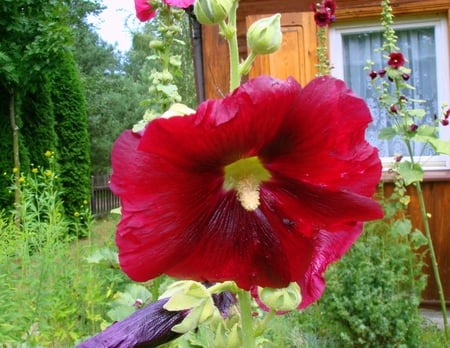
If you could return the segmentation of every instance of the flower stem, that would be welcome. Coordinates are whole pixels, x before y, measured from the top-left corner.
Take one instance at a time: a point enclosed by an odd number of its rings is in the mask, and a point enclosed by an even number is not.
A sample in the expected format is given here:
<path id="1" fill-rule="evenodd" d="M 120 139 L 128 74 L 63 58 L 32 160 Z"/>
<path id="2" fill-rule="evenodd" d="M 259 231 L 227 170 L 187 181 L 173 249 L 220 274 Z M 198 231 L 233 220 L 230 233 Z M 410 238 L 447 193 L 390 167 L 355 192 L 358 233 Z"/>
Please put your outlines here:
<path id="1" fill-rule="evenodd" d="M 435 280 L 437 286 L 444 326 L 444 338 L 447 343 L 449 339 L 448 319 L 447 318 L 446 305 L 441 278 L 439 272 L 438 264 L 433 244 L 426 207 L 423 192 L 421 187 L 420 180 L 413 183 L 416 188 L 417 196 L 418 197 L 420 210 L 424 228 L 425 234 L 427 241 L 433 272 Z M 411 142 L 407 140 L 405 140 L 409 155 L 412 165 L 414 165 L 414 157 Z"/>
<path id="2" fill-rule="evenodd" d="M 421 187 L 420 182 L 415 182 L 415 185 L 419 202 L 421 214 L 424 226 L 425 234 L 428 242 L 428 246 L 430 254 L 431 262 L 437 287 L 440 300 L 442 316 L 443 318 L 445 338 L 447 343 L 449 339 L 449 332 L 447 315 L 446 310 L 446 304 L 442 284 L 441 280 L 436 256 L 431 236 L 427 213 L 424 200 L 423 193 Z"/>
<path id="3" fill-rule="evenodd" d="M 241 312 L 241 318 L 242 340 L 242 348 L 255 348 L 254 341 L 254 335 L 252 323 L 251 301 L 250 292 L 242 290 L 238 294 L 239 307 Z"/>
<path id="4" fill-rule="evenodd" d="M 239 53 L 237 35 L 237 27 L 236 23 L 238 2 L 239 1 L 235 0 L 228 16 L 228 29 L 231 34 L 227 39 L 229 47 L 230 61 L 230 92 L 232 91 L 240 85 L 241 79 L 240 71 L 239 66 Z"/>

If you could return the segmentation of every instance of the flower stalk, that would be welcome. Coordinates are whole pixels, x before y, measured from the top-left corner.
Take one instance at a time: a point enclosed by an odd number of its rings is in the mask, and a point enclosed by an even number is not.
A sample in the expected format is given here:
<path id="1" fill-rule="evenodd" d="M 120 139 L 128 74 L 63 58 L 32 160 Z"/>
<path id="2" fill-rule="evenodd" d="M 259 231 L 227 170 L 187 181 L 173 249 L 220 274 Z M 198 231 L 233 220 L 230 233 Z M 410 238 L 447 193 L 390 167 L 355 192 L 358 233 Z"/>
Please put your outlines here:
<path id="1" fill-rule="evenodd" d="M 253 326 L 252 318 L 251 301 L 251 297 L 248 291 L 242 290 L 238 292 L 238 300 L 240 311 L 241 320 L 242 344 L 242 348 L 255 348 L 255 340 Z"/>
<path id="2" fill-rule="evenodd" d="M 226 26 L 227 27 L 226 31 L 222 30 L 226 39 L 227 39 L 229 48 L 230 64 L 230 92 L 239 86 L 241 82 L 241 77 L 239 65 L 239 53 L 237 35 L 237 12 L 238 2 L 239 1 L 235 0 L 232 6 L 228 16 L 228 22 Z M 223 28 L 225 24 L 221 24 L 221 29 Z"/>
<path id="3" fill-rule="evenodd" d="M 397 46 L 397 38 L 394 30 L 392 26 L 393 22 L 393 17 L 392 8 L 389 0 L 382 0 L 381 3 L 382 10 L 381 15 L 381 23 L 384 29 L 384 42 L 381 50 L 387 54 L 386 58 L 388 58 L 387 67 L 377 72 L 373 70 L 369 74 L 373 80 L 378 77 L 382 79 L 387 72 L 390 82 L 383 80 L 382 87 L 376 89 L 381 92 L 380 101 L 381 106 L 385 108 L 394 125 L 390 130 L 388 127 L 386 134 L 399 135 L 403 140 L 407 149 L 409 162 L 405 163 L 410 165 L 397 167 L 400 175 L 394 177 L 395 182 L 399 180 L 399 184 L 406 187 L 411 184 L 416 188 L 417 198 L 419 202 L 421 216 L 435 280 L 438 290 L 444 327 L 445 338 L 448 343 L 449 337 L 449 333 L 445 299 L 437 260 L 430 231 L 429 220 L 421 184 L 423 176 L 423 170 L 420 165 L 415 159 L 412 143 L 415 141 L 414 136 L 418 133 L 421 126 L 417 125 L 421 119 L 415 120 L 414 114 L 406 107 L 407 99 L 403 94 L 403 89 L 409 87 L 406 82 L 409 78 L 409 70 L 403 66 L 406 61 Z M 405 180 L 405 174 L 413 173 L 412 179 Z M 392 83 L 392 92 L 389 91 L 390 83 Z M 438 154 L 440 149 L 433 146 Z"/>
<path id="4" fill-rule="evenodd" d="M 448 343 L 450 338 L 449 334 L 448 317 L 447 319 L 446 303 L 442 284 L 437 260 L 434 248 L 429 225 L 428 216 L 425 204 L 423 193 L 420 182 L 415 182 L 414 184 L 416 188 L 420 207 L 421 214 L 424 226 L 425 234 L 427 239 L 431 262 L 440 300 L 441 310 L 443 319 L 445 338 Z"/>

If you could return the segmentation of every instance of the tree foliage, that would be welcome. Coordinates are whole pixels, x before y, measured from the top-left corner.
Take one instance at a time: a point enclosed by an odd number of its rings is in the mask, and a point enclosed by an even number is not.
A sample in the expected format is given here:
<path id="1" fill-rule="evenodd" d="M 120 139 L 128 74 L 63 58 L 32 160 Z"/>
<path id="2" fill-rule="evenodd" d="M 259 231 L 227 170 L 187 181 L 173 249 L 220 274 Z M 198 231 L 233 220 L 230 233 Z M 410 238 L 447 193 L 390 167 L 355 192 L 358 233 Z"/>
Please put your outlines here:
<path id="1" fill-rule="evenodd" d="M 85 0 L 60 1 L 22 0 L 5 0 L 0 3 L 0 86 L 3 98 L 0 102 L 0 132 L 2 136 L 2 152 L 6 154 L 0 163 L 0 170 L 7 174 L 1 177 L 0 194 L 0 207 L 7 208 L 11 200 L 7 190 L 9 174 L 12 168 L 16 166 L 16 187 L 20 187 L 18 179 L 22 172 L 27 172 L 30 168 L 29 164 L 42 165 L 45 151 L 49 150 L 59 152 L 59 163 L 61 172 L 73 174 L 64 182 L 65 202 L 69 212 L 74 201 L 78 201 L 80 196 L 87 200 L 89 189 L 89 166 L 86 116 L 85 103 L 75 63 L 70 52 L 75 40 L 74 31 L 77 27 L 84 27 L 87 13 L 101 9 L 96 2 Z M 16 189 L 16 202 L 20 191 Z M 71 137 L 66 137 L 69 132 L 73 133 Z M 78 169 L 73 171 L 73 165 Z"/>

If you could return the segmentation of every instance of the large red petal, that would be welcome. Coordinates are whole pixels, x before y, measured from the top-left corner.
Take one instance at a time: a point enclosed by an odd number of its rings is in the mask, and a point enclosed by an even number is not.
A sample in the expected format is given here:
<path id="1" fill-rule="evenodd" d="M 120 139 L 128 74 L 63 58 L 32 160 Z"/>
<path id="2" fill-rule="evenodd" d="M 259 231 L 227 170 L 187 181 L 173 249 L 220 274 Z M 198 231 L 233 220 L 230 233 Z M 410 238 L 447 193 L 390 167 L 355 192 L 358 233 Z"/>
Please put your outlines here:
<path id="1" fill-rule="evenodd" d="M 325 288 L 325 280 L 323 274 L 329 264 L 338 260 L 345 254 L 361 233 L 362 229 L 362 223 L 358 223 L 353 226 L 347 226 L 342 231 L 331 233 L 322 231 L 313 238 L 314 247 L 314 252 L 311 263 L 307 271 L 298 279 L 298 283 L 301 289 L 302 301 L 299 307 L 300 309 L 306 307 L 320 298 Z"/>
<path id="2" fill-rule="evenodd" d="M 364 137 L 364 133 L 371 119 L 370 113 L 364 101 L 351 92 L 342 81 L 327 77 L 323 77 L 312 80 L 300 93 L 294 107 L 286 116 L 275 140 L 260 152 L 264 159 L 265 165 L 272 173 L 278 173 L 282 176 L 319 185 L 325 185 L 335 190 L 346 190 L 367 196 L 371 196 L 374 192 L 381 175 L 381 165 L 376 148 L 369 145 Z"/>

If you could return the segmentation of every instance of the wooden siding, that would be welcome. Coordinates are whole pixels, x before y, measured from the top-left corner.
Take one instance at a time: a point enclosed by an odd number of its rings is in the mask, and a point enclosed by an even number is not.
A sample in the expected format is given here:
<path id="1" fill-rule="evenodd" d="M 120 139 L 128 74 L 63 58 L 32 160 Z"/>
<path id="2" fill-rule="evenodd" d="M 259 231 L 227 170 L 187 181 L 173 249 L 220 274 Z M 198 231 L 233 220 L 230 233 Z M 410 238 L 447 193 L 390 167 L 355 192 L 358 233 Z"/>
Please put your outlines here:
<path id="1" fill-rule="evenodd" d="M 308 24 L 312 17 L 310 5 L 313 1 L 309 0 L 241 0 L 238 12 L 238 32 L 239 48 L 241 57 L 245 57 L 247 53 L 245 33 L 250 23 L 264 15 L 270 15 L 278 12 L 282 14 L 282 28 L 288 34 L 281 53 L 259 58 L 251 75 L 270 74 L 283 78 L 288 74 L 294 75 L 303 84 L 313 77 L 315 73 L 312 67 L 316 61 L 313 55 L 315 48 L 315 35 Z M 431 215 L 430 222 L 431 231 L 438 260 L 446 299 L 450 300 L 450 171 L 427 172 L 423 188 L 426 205 Z M 206 98 L 217 98 L 227 94 L 229 88 L 228 51 L 226 43 L 218 34 L 218 29 L 214 26 L 203 26 L 204 83 Z M 380 0 L 337 0 L 337 21 L 345 22 L 380 18 Z M 409 16 L 439 13 L 444 13 L 450 19 L 450 0 L 391 0 L 395 16 Z M 439 299 L 431 268 L 425 269 L 429 276 L 428 286 L 423 295 L 426 303 L 436 303 Z M 419 205 L 414 192 L 414 188 L 410 188 L 411 200 L 409 211 L 414 226 L 422 230 Z M 304 69 L 304 76 L 298 69 Z M 293 61 L 287 62 L 289 56 Z M 386 190 L 389 191 L 389 183 Z"/>

